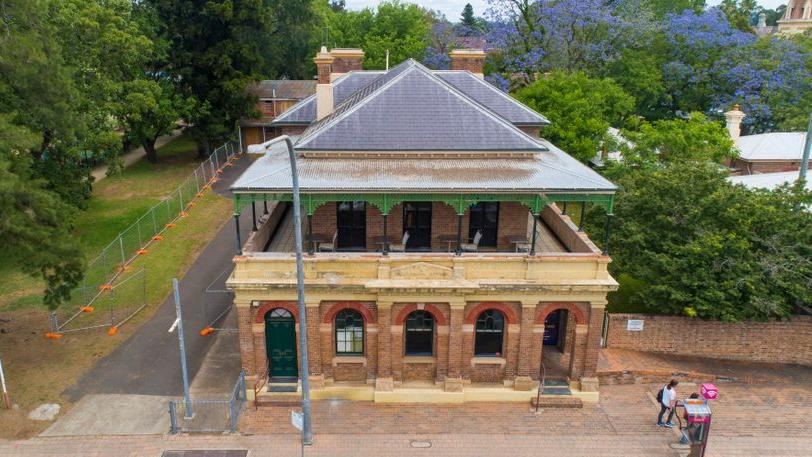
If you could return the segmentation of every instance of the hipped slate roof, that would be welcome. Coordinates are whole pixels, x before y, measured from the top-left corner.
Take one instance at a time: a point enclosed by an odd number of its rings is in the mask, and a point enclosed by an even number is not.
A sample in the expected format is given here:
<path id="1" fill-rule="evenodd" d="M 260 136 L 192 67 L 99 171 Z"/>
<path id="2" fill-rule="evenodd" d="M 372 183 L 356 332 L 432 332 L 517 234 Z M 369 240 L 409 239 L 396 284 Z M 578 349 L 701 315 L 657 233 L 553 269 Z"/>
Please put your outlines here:
<path id="1" fill-rule="evenodd" d="M 805 132 L 775 132 L 770 133 L 742 136 L 739 140 L 737 146 L 740 152 L 740 158 L 744 160 L 753 161 L 790 160 L 801 160 L 802 158 L 806 134 Z"/>
<path id="2" fill-rule="evenodd" d="M 476 159 L 378 159 L 374 158 L 356 159 L 305 157 L 298 159 L 299 182 L 303 192 L 320 193 L 364 193 L 389 192 L 400 193 L 433 191 L 450 193 L 472 191 L 511 193 L 614 193 L 616 186 L 591 169 L 544 140 L 539 140 L 545 151 L 528 158 Z M 288 154 L 284 144 L 278 143 L 269 152 L 254 162 L 232 186 L 232 190 L 239 192 L 290 192 L 292 185 Z"/>
<path id="3" fill-rule="evenodd" d="M 516 125 L 542 126 L 550 123 L 545 117 L 537 113 L 468 71 L 432 71 L 439 77 L 470 97 Z M 354 71 L 341 76 L 333 82 L 334 102 L 336 106 L 342 103 L 346 98 L 376 79 L 385 72 L 379 71 Z M 278 125 L 309 124 L 315 121 L 316 111 L 314 95 L 303 100 L 275 119 L 272 125 Z"/>
<path id="4" fill-rule="evenodd" d="M 537 152 L 545 149 L 542 145 L 510 122 L 448 83 L 414 60 L 409 59 L 354 93 L 335 108 L 332 113 L 309 127 L 296 144 L 297 151 L 385 151 L 390 152 L 413 151 L 524 151 Z"/>

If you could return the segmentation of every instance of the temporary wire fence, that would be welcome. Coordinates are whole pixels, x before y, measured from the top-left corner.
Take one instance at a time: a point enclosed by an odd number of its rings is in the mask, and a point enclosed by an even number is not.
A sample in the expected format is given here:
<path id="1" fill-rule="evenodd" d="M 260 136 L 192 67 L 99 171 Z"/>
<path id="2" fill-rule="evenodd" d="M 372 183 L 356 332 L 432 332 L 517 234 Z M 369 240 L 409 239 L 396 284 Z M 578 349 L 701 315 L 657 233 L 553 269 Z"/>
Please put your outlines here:
<path id="1" fill-rule="evenodd" d="M 90 261 L 81 284 L 71 294 L 72 299 L 50 314 L 50 332 L 45 336 L 56 339 L 64 333 L 95 328 L 104 326 L 87 317 L 99 307 L 95 304 L 116 288 L 117 281 L 128 276 L 132 269 L 132 263 L 140 256 L 148 254 L 150 246 L 160 241 L 167 230 L 174 228 L 179 220 L 187 215 L 189 211 L 212 185 L 217 182 L 225 167 L 230 167 L 240 152 L 236 141 L 228 141 L 213 151 L 179 186 L 160 202 L 151 208 L 105 247 L 97 257 Z M 111 334 L 115 334 L 115 329 L 111 327 Z M 146 291 L 142 297 L 146 302 Z"/>
<path id="2" fill-rule="evenodd" d="M 192 399 L 187 403 L 184 399 L 170 400 L 169 404 L 170 426 L 172 434 L 183 433 L 210 433 L 235 432 L 237 428 L 239 417 L 247 398 L 245 378 L 245 372 L 241 371 L 236 382 L 231 390 L 229 398 L 221 399 Z"/>
<path id="3" fill-rule="evenodd" d="M 231 266 L 219 274 L 206 288 L 204 292 L 202 303 L 203 322 L 206 322 L 205 326 L 200 333 L 205 336 L 215 331 L 224 332 L 237 331 L 236 325 L 228 327 L 225 321 L 228 314 L 232 308 L 233 300 L 233 292 L 225 287 L 225 281 L 231 271 Z"/>

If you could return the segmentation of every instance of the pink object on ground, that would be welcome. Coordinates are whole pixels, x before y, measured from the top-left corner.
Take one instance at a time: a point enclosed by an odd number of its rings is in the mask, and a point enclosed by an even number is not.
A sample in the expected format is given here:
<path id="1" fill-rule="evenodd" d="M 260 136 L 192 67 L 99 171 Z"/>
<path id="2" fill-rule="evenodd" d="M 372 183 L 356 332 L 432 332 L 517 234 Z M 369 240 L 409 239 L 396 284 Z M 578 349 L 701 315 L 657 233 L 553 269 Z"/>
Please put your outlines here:
<path id="1" fill-rule="evenodd" d="M 700 392 L 703 397 L 708 400 L 712 400 L 717 399 L 719 394 L 718 389 L 714 384 L 710 383 L 703 383 L 701 386 L 701 390 Z"/>

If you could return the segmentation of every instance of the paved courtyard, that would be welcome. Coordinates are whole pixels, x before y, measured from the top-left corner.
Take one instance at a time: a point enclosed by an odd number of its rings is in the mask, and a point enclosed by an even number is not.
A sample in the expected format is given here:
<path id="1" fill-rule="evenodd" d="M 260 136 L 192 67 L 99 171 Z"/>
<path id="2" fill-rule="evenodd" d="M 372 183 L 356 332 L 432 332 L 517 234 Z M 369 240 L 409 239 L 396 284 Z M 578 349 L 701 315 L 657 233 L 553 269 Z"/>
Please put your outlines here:
<path id="1" fill-rule="evenodd" d="M 305 456 L 398 456 L 402 455 L 487 456 L 506 454 L 513 456 L 617 456 L 632 457 L 677 456 L 668 445 L 676 441 L 676 432 L 654 426 L 656 385 L 604 386 L 600 404 L 579 409 L 548 409 L 535 416 L 524 404 L 473 404 L 457 406 L 399 405 L 378 405 L 357 402 L 323 401 L 314 402 L 315 445 L 305 450 Z M 714 404 L 715 419 L 707 457 L 750 456 L 812 456 L 812 383 L 784 384 L 765 385 L 721 384 L 721 399 Z M 26 441 L 0 442 L 0 456 L 42 456 L 65 455 L 101 456 L 160 456 L 162 451 L 176 449 L 250 449 L 250 456 L 299 456 L 298 436 L 289 423 L 289 407 L 264 407 L 255 412 L 249 404 L 241 423 L 241 435 L 171 436 L 161 435 L 103 437 L 99 436 L 49 438 L 41 437 Z M 681 397 L 691 392 L 692 385 L 678 387 Z"/>

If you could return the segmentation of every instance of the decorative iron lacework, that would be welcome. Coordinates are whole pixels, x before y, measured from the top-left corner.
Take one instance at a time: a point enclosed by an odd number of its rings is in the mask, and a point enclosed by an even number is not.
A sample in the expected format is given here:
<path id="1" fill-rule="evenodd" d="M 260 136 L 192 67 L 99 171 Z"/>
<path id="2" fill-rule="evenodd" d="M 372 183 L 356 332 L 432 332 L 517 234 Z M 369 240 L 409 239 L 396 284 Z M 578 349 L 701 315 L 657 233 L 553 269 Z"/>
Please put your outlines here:
<path id="1" fill-rule="evenodd" d="M 318 207 L 331 202 L 346 201 L 363 201 L 379 209 L 383 215 L 388 215 L 393 207 L 406 201 L 422 201 L 441 202 L 453 207 L 458 215 L 463 215 L 468 207 L 480 202 L 517 202 L 528 208 L 533 214 L 538 215 L 545 205 L 555 202 L 588 202 L 602 206 L 608 214 L 612 214 L 614 198 L 613 194 L 491 194 L 485 193 L 467 194 L 413 193 L 400 194 L 360 193 L 311 194 L 302 193 L 301 198 L 301 203 L 307 215 L 312 215 Z M 235 193 L 233 197 L 235 214 L 241 214 L 243 208 L 252 202 L 273 201 L 292 201 L 292 193 Z"/>

